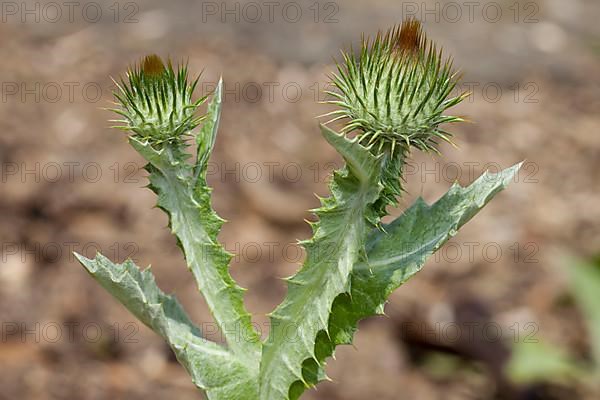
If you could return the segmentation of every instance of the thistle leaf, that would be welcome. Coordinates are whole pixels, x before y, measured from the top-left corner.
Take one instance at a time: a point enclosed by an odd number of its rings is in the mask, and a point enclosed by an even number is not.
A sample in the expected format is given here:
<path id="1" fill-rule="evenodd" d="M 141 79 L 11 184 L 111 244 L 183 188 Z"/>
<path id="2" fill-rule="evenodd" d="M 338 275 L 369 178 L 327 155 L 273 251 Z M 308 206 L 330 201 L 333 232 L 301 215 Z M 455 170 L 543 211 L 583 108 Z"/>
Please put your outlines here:
<path id="1" fill-rule="evenodd" d="M 364 251 L 365 240 L 374 220 L 372 205 L 377 200 L 382 187 L 380 183 L 381 162 L 367 148 L 323 126 L 322 131 L 325 138 L 344 158 L 347 166 L 341 171 L 335 171 L 330 187 L 332 196 L 322 201 L 322 206 L 314 212 L 320 219 L 313 227 L 314 237 L 304 243 L 307 254 L 307 258 L 301 270 L 288 280 L 288 293 L 284 300 L 271 315 L 271 332 L 263 348 L 259 381 L 260 393 L 259 398 L 264 400 L 287 399 L 290 386 L 295 380 L 302 380 L 302 363 L 305 359 L 316 357 L 314 350 L 318 332 L 327 330 L 329 316 L 334 299 L 339 295 L 348 292 L 352 267 Z"/>
<path id="2" fill-rule="evenodd" d="M 232 256 L 222 246 L 216 238 L 224 221 L 212 209 L 210 202 L 211 189 L 207 186 L 202 174 L 196 179 L 191 165 L 169 152 L 170 148 L 166 147 L 159 151 L 153 148 L 149 142 L 143 143 L 131 136 L 130 143 L 149 163 L 145 168 L 149 172 L 150 188 L 158 195 L 157 206 L 168 214 L 170 227 L 184 253 L 189 268 L 229 346 L 236 355 L 258 368 L 258 356 L 260 352 L 260 339 L 251 324 L 250 314 L 245 310 L 243 303 L 244 290 L 237 285 L 229 273 L 228 266 Z"/>
<path id="3" fill-rule="evenodd" d="M 373 230 L 367 244 L 367 255 L 354 266 L 351 277 L 351 289 L 349 293 L 338 296 L 333 305 L 328 325 L 328 335 L 323 331 L 319 332 L 315 348 L 316 359 L 307 357 L 303 364 L 303 377 L 292 385 L 290 392 L 290 399 L 297 399 L 306 388 L 306 383 L 313 385 L 324 379 L 325 360 L 333 354 L 336 345 L 351 344 L 358 322 L 366 317 L 381 314 L 388 297 L 397 288 L 420 270 L 429 256 L 438 249 L 478 212 L 500 191 L 506 187 L 520 167 L 520 163 L 498 174 L 486 173 L 469 186 L 464 188 L 456 184 L 441 198 L 431 206 L 419 198 L 411 207 L 390 224 L 385 226 L 383 231 Z"/>
<path id="4" fill-rule="evenodd" d="M 202 337 L 199 329 L 192 323 L 180 304 L 174 297 L 164 294 L 157 286 L 149 268 L 142 272 L 130 259 L 122 264 L 115 264 L 99 253 L 92 260 L 75 253 L 77 258 L 91 276 L 143 323 L 165 339 L 172 349 L 178 360 L 190 374 L 195 385 L 205 391 L 210 399 L 253 399 L 248 394 L 252 389 L 252 376 L 244 365 L 223 347 Z"/>
<path id="5" fill-rule="evenodd" d="M 207 163 L 214 146 L 219 125 L 221 111 L 222 97 L 222 77 L 218 83 L 207 111 L 207 118 L 198 135 L 196 135 L 197 155 L 196 165 L 195 168 L 197 177 L 202 171 L 206 172 Z M 204 180 L 207 176 L 203 176 Z"/>
<path id="6" fill-rule="evenodd" d="M 252 326 L 250 314 L 244 309 L 243 298 L 244 290 L 238 286 L 229 274 L 228 267 L 231 256 L 216 239 L 224 221 L 216 214 L 211 205 L 211 190 L 208 186 L 205 177 L 208 157 L 213 147 L 220 114 L 221 100 L 221 85 L 219 85 L 208 108 L 206 122 L 198 135 L 197 144 L 197 159 L 194 165 L 188 162 L 189 157 L 185 151 L 185 144 L 177 141 L 164 143 L 157 147 L 154 141 L 142 139 L 135 135 L 129 137 L 130 144 L 149 162 L 145 167 L 149 174 L 149 188 L 157 194 L 158 198 L 157 206 L 168 214 L 170 227 L 184 253 L 189 268 L 231 350 L 257 373 L 260 354 L 260 338 Z M 180 80 L 186 80 L 182 71 Z"/>

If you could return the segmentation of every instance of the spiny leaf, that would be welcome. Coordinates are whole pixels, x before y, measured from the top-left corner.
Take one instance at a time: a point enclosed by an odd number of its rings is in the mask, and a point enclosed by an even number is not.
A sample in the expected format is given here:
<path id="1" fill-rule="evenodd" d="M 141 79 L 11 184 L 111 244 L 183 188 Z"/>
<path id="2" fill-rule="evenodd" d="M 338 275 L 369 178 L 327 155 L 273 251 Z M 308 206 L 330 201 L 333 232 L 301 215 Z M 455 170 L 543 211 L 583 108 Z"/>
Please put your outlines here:
<path id="1" fill-rule="evenodd" d="M 257 373 L 260 351 L 260 339 L 251 324 L 251 318 L 243 303 L 244 290 L 238 286 L 229 274 L 228 267 L 231 256 L 216 239 L 224 221 L 213 210 L 211 204 L 211 191 L 206 182 L 205 175 L 208 157 L 213 146 L 220 113 L 221 101 L 221 86 L 219 84 L 207 111 L 207 122 L 198 135 L 197 146 L 197 159 L 194 165 L 188 162 L 189 156 L 180 143 L 173 142 L 159 148 L 155 148 L 153 141 L 146 141 L 135 136 L 130 137 L 130 143 L 148 162 L 145 168 L 149 173 L 149 186 L 158 196 L 158 206 L 168 214 L 170 227 L 184 253 L 188 266 L 216 321 L 233 352 Z M 185 76 L 181 72 L 179 78 L 181 85 L 185 80 Z"/>
<path id="2" fill-rule="evenodd" d="M 301 270 L 288 280 L 288 293 L 284 300 L 271 315 L 271 332 L 263 348 L 259 386 L 261 400 L 287 399 L 291 383 L 302 378 L 302 361 L 316 356 L 314 352 L 315 342 L 319 331 L 326 330 L 333 301 L 338 295 L 348 292 L 350 273 L 354 264 L 364 250 L 365 239 L 376 217 L 370 208 L 377 199 L 381 190 L 380 177 L 381 162 L 367 148 L 323 126 L 322 133 L 346 160 L 346 167 L 341 171 L 336 171 L 330 186 L 332 196 L 322 201 L 322 206 L 315 211 L 320 220 L 313 225 L 313 238 L 303 243 L 308 256 Z"/>
<path id="3" fill-rule="evenodd" d="M 208 107 L 207 114 L 207 119 L 203 125 L 198 135 L 196 135 L 197 155 L 195 171 L 197 177 L 206 170 L 208 159 L 213 150 L 219 125 L 221 111 L 222 97 L 222 77 L 218 83 L 211 101 Z"/>
<path id="4" fill-rule="evenodd" d="M 312 386 L 325 377 L 323 370 L 326 358 L 330 357 L 337 345 L 351 344 L 358 322 L 363 318 L 383 313 L 383 308 L 388 297 L 394 290 L 420 270 L 429 256 L 438 249 L 493 198 L 495 194 L 505 188 L 520 168 L 520 163 L 497 174 L 486 173 L 471 185 L 465 188 L 455 185 L 441 198 L 430 207 L 420 198 L 399 217 L 381 231 L 373 230 L 368 241 L 366 257 L 354 265 L 351 277 L 351 289 L 349 293 L 338 296 L 333 304 L 326 335 L 324 331 L 319 333 L 315 348 L 316 358 L 307 358 L 303 364 L 303 379 L 295 382 L 290 392 L 290 399 L 297 399 L 306 388 L 305 382 Z"/>
<path id="5" fill-rule="evenodd" d="M 174 352 L 178 360 L 189 372 L 196 386 L 206 391 L 210 399 L 251 399 L 251 397 L 239 397 L 253 384 L 252 376 L 246 367 L 224 348 L 203 338 L 200 331 L 190 320 L 177 300 L 172 296 L 164 294 L 157 286 L 153 276 L 149 269 L 142 271 L 130 260 L 122 264 L 115 264 L 99 253 L 91 260 L 76 253 L 78 260 L 93 278 L 119 301 L 142 322 L 166 340 Z"/>
<path id="6" fill-rule="evenodd" d="M 139 142 L 134 138 L 130 138 L 130 142 L 149 162 L 145 169 L 149 172 L 150 187 L 158 196 L 158 206 L 168 214 L 170 227 L 184 253 L 189 268 L 230 348 L 242 359 L 258 368 L 258 355 L 260 351 L 260 339 L 251 324 L 251 318 L 243 304 L 243 289 L 238 286 L 229 274 L 228 266 L 232 256 L 218 243 L 217 236 L 224 221 L 213 211 L 210 202 L 210 189 L 206 184 L 201 173 L 196 179 L 193 166 L 179 159 L 170 152 L 171 148 L 166 146 L 161 152 L 154 149 L 151 144 Z"/>

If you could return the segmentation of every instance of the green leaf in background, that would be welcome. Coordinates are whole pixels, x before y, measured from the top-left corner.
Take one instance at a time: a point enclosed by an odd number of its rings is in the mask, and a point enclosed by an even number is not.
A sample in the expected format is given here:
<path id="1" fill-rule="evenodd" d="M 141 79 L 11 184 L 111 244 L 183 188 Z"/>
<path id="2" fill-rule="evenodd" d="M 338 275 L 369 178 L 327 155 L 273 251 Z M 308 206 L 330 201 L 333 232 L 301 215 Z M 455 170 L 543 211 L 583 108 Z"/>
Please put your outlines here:
<path id="1" fill-rule="evenodd" d="M 589 333 L 590 341 L 596 368 L 600 370 L 600 266 L 596 264 L 583 262 L 578 260 L 573 260 L 570 264 L 569 272 L 573 295 L 584 316 Z"/>
<path id="2" fill-rule="evenodd" d="M 542 342 L 524 342 L 520 341 L 513 345 L 511 358 L 507 366 L 508 375 L 515 383 L 525 383 L 548 380 L 559 381 L 569 378 L 580 376 L 584 370 L 579 368 L 577 364 L 566 354 L 561 349 Z"/>
<path id="3" fill-rule="evenodd" d="M 593 358 L 593 364 L 578 360 L 567 354 L 566 350 L 543 342 L 531 343 L 518 342 L 513 347 L 510 361 L 506 368 L 509 375 L 515 382 L 560 381 L 567 379 L 576 379 L 582 382 L 591 381 L 597 381 L 600 371 L 600 267 L 594 263 L 589 263 L 570 257 L 563 261 L 569 277 L 570 291 L 575 300 L 577 307 L 581 309 L 589 332 L 589 340 Z"/>

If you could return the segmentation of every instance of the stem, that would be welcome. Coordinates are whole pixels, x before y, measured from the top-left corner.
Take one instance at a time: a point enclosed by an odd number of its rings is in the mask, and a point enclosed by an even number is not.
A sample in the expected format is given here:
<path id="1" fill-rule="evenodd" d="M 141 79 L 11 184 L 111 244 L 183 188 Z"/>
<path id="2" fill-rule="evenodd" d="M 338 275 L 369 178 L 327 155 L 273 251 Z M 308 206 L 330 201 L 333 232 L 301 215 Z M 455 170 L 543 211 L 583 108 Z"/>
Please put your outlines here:
<path id="1" fill-rule="evenodd" d="M 305 243 L 307 258 L 301 270 L 288 281 L 288 294 L 281 304 L 271 315 L 271 330 L 269 338 L 263 348 L 259 387 L 261 400 L 288 399 L 291 385 L 298 380 L 302 380 L 302 364 L 307 359 L 315 359 L 315 345 L 318 333 L 327 330 L 332 303 L 338 295 L 349 291 L 350 276 L 353 266 L 364 252 L 364 246 L 368 232 L 373 228 L 372 204 L 377 200 L 381 189 L 380 178 L 381 160 L 372 155 L 368 149 L 323 127 L 325 138 L 343 155 L 347 165 L 342 171 L 336 171 L 331 186 L 332 197 L 322 200 L 322 206 L 314 212 L 319 218 L 319 222 L 313 225 L 314 237 Z"/>
<path id="2" fill-rule="evenodd" d="M 145 167 L 149 173 L 150 187 L 158 196 L 158 206 L 168 213 L 171 229 L 184 253 L 189 268 L 232 352 L 252 369 L 257 369 L 261 346 L 259 336 L 252 327 L 250 314 L 244 309 L 243 298 L 244 290 L 235 283 L 228 271 L 228 265 L 232 257 L 218 242 L 217 236 L 224 221 L 213 210 L 210 203 L 211 188 L 207 187 L 203 175 L 197 178 L 191 165 L 185 162 L 182 149 L 175 145 L 168 145 L 160 152 L 132 138 L 131 143 L 150 163 Z"/>

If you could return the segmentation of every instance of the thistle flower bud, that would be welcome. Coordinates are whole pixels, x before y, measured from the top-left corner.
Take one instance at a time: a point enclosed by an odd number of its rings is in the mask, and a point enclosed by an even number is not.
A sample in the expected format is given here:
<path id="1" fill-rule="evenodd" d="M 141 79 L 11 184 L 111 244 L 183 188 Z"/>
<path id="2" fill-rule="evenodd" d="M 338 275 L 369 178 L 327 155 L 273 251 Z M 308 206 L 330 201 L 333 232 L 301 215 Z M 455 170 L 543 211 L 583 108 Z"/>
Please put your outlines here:
<path id="1" fill-rule="evenodd" d="M 409 20 L 383 34 L 379 32 L 374 40 L 363 38 L 359 55 L 342 52 L 343 62 L 337 64 L 337 74 L 332 74 L 331 79 L 337 91 L 327 91 L 335 100 L 327 101 L 341 108 L 329 114 L 335 116 L 330 122 L 340 119 L 347 121 L 342 132 L 357 131 L 361 142 L 368 145 L 375 144 L 374 149 L 380 153 L 383 148 L 388 148 L 392 154 L 399 145 L 405 153 L 412 146 L 421 150 L 436 152 L 439 139 L 450 142 L 451 135 L 439 127 L 442 123 L 462 121 L 460 117 L 444 115 L 444 111 L 460 102 L 466 95 L 450 96 L 457 83 L 457 73 L 453 71 L 451 59 L 444 59 L 442 52 L 425 35 L 419 21 Z"/>
<path id="2" fill-rule="evenodd" d="M 176 71 L 169 60 L 166 67 L 157 55 L 150 55 L 142 59 L 140 63 L 129 68 L 125 79 L 121 78 L 119 83 L 115 82 L 118 89 L 114 94 L 119 108 L 111 109 L 125 119 L 113 121 L 123 124 L 116 127 L 132 132 L 140 139 L 147 140 L 153 144 L 158 144 L 175 142 L 179 143 L 183 141 L 182 137 L 187 134 L 198 125 L 203 118 L 196 116 L 197 107 L 207 98 L 205 97 L 193 102 L 192 95 L 199 78 L 189 82 L 187 66 L 179 66 Z"/>

